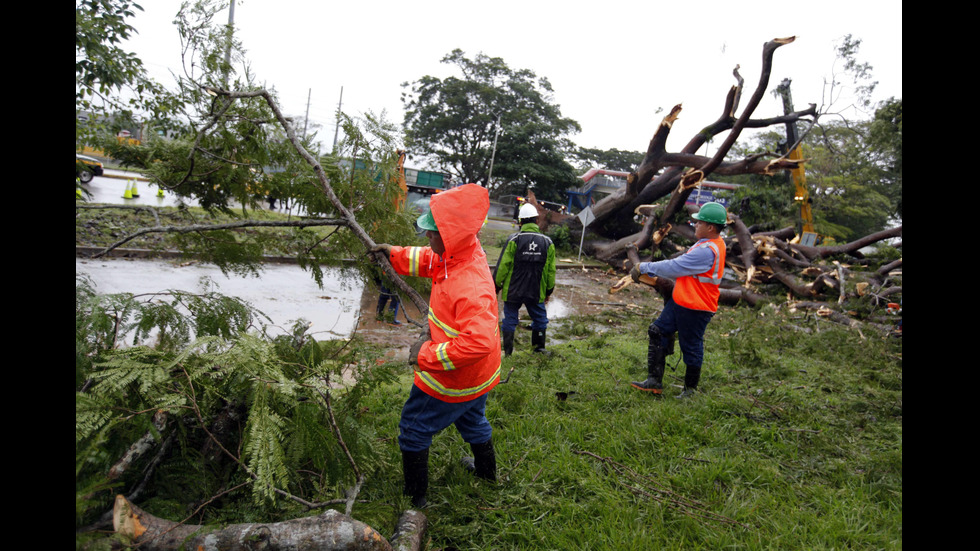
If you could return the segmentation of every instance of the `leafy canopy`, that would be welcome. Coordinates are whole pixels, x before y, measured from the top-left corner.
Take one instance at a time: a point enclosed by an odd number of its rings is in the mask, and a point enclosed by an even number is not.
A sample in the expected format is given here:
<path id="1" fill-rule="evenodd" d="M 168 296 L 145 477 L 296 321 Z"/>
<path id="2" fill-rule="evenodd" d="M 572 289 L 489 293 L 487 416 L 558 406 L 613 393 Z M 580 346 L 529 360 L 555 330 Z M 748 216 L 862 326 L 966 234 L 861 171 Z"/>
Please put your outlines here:
<path id="1" fill-rule="evenodd" d="M 454 65 L 462 75 L 443 79 L 426 75 L 412 83 L 404 83 L 403 103 L 405 107 L 404 125 L 406 144 L 411 153 L 425 157 L 465 182 L 481 183 L 494 192 L 522 192 L 531 187 L 539 197 L 561 200 L 560 191 L 575 184 L 575 170 L 564 160 L 573 147 L 567 136 L 582 129 L 576 121 L 562 116 L 559 106 L 553 103 L 553 90 L 548 80 L 527 69 L 513 70 L 500 57 L 490 57 L 481 53 L 471 60 L 458 48 L 441 59 L 443 63 Z M 496 126 L 499 117 L 499 134 Z"/>
<path id="2" fill-rule="evenodd" d="M 99 130 L 113 130 L 123 125 L 128 125 L 139 112 L 149 112 L 158 117 L 171 108 L 173 100 L 158 83 L 149 78 L 140 59 L 134 53 L 126 51 L 120 44 L 137 32 L 128 21 L 143 9 L 139 4 L 125 0 L 76 0 L 76 147 L 88 144 Z"/>

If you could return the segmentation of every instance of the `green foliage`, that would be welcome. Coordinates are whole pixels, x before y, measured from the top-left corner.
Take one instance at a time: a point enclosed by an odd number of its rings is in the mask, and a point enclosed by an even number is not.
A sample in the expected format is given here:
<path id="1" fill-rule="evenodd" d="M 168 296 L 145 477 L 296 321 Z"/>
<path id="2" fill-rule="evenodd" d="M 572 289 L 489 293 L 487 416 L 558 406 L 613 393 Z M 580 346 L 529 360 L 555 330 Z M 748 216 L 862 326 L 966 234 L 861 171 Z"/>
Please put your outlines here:
<path id="1" fill-rule="evenodd" d="M 574 148 L 566 136 L 580 130 L 578 123 L 561 115 L 559 107 L 553 102 L 551 85 L 546 78 L 538 78 L 531 70 L 512 70 L 502 59 L 479 54 L 473 59 L 468 58 L 457 48 L 443 58 L 441 62 L 455 65 L 463 78 L 453 76 L 442 79 L 427 75 L 410 84 L 402 84 L 408 91 L 404 93 L 406 145 L 413 154 L 429 158 L 465 182 L 477 182 L 486 185 L 495 193 L 523 193 L 530 187 L 540 199 L 561 200 L 561 191 L 576 183 L 574 170 L 563 158 Z M 493 182 L 488 182 L 495 135 L 498 141 L 493 163 Z M 496 129 L 498 114 L 501 127 L 498 137 Z M 509 183 L 501 187 L 499 181 Z"/>
<path id="2" fill-rule="evenodd" d="M 872 160 L 881 171 L 880 179 L 874 182 L 876 188 L 880 193 L 888 198 L 894 211 L 894 215 L 901 219 L 902 213 L 902 99 L 891 98 L 881 104 L 875 113 L 875 117 L 870 126 L 867 139 Z"/>
<path id="3" fill-rule="evenodd" d="M 76 527 L 84 526 L 111 506 L 113 493 L 127 493 L 137 484 L 145 484 L 151 511 L 183 519 L 189 505 L 212 498 L 223 490 L 244 483 L 251 489 L 218 499 L 205 514 L 206 522 L 245 517 L 251 509 L 264 517 L 296 514 L 275 490 L 287 491 L 313 501 L 337 498 L 341 485 L 352 483 L 351 469 L 331 430 L 325 403 L 326 395 L 333 394 L 334 414 L 346 445 L 366 470 L 383 466 L 373 429 L 359 421 L 359 402 L 374 389 L 393 380 L 392 367 L 375 361 L 377 356 L 363 347 L 347 342 L 319 342 L 305 332 L 308 324 L 298 319 L 291 333 L 272 338 L 244 330 L 256 320 L 246 321 L 242 311 L 231 312 L 230 320 L 219 322 L 235 299 L 213 295 L 175 298 L 197 321 L 192 338 L 176 338 L 189 333 L 189 316 L 176 314 L 177 308 L 148 307 L 129 295 L 99 296 L 84 279 L 76 282 Z M 141 458 L 114 480 L 107 475 L 131 444 L 147 434 L 155 440 L 154 453 Z M 128 327 L 144 335 L 152 325 L 155 331 L 174 335 L 154 348 L 138 345 L 127 347 L 109 346 Z M 341 394 L 331 387 L 350 369 L 358 371 Z M 153 416 L 166 413 L 167 424 L 161 431 L 150 422 Z"/>
<path id="4" fill-rule="evenodd" d="M 566 225 L 562 224 L 560 225 L 553 225 L 548 228 L 547 234 L 552 240 L 557 250 L 562 251 L 570 251 L 573 247 L 575 245 L 572 240 L 571 229 Z"/>
<path id="5" fill-rule="evenodd" d="M 595 148 L 584 148 L 580 147 L 572 153 L 578 164 L 578 168 L 583 172 L 593 168 L 629 172 L 637 168 L 643 161 L 645 153 L 638 151 L 625 151 L 614 148 L 609 150 L 602 150 Z"/>
<path id="6" fill-rule="evenodd" d="M 880 120 L 873 122 L 832 123 L 823 125 L 809 135 L 803 145 L 807 181 L 817 233 L 843 242 L 884 229 L 889 222 L 901 217 L 901 101 L 882 106 Z M 747 175 L 717 179 L 742 185 L 732 196 L 731 210 L 747 224 L 772 229 L 800 224 L 799 204 L 793 201 L 794 187 L 786 174 L 770 175 Z M 756 135 L 750 144 L 732 150 L 735 157 L 776 151 L 782 137 L 778 132 Z M 888 122 L 897 116 L 898 123 Z"/>
<path id="7" fill-rule="evenodd" d="M 813 201 L 813 212 L 818 233 L 831 236 L 840 241 L 848 240 L 883 229 L 896 208 L 885 194 L 881 193 L 889 185 L 882 181 L 881 167 L 869 160 L 866 142 L 867 123 L 847 125 L 825 125 L 812 141 L 804 146 L 803 155 L 808 160 L 806 166 L 807 181 Z"/>
<path id="8" fill-rule="evenodd" d="M 129 22 L 142 8 L 139 4 L 126 0 L 76 0 L 76 148 L 86 145 L 96 146 L 101 136 L 114 136 L 119 129 L 138 127 L 151 120 L 153 128 L 173 128 L 176 124 L 172 116 L 183 107 L 180 98 L 149 78 L 140 59 L 134 54 L 123 49 L 121 44 L 137 32 Z"/>
<path id="9" fill-rule="evenodd" d="M 855 86 L 855 92 L 857 96 L 858 107 L 867 109 L 871 104 L 871 95 L 878 83 L 872 80 L 872 72 L 873 68 L 869 63 L 859 61 L 857 57 L 862 41 L 850 34 L 843 36 L 837 46 L 837 57 L 844 63 L 843 68 Z"/>

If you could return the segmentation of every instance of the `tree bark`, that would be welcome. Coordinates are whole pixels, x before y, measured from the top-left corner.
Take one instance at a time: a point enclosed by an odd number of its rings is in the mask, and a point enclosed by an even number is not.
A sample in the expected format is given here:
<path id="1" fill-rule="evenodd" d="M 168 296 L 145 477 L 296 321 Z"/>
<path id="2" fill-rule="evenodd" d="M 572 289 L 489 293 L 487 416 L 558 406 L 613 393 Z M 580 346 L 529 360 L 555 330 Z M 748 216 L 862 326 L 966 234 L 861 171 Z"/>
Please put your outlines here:
<path id="1" fill-rule="evenodd" d="M 395 546 L 370 526 L 331 509 L 319 515 L 266 524 L 257 523 L 237 524 L 215 529 L 210 526 L 181 524 L 150 515 L 128 501 L 122 496 L 117 496 L 114 511 L 113 526 L 116 532 L 129 537 L 143 550 L 204 549 L 220 549 L 231 551 L 262 549 L 270 550 L 315 551 L 367 551 L 416 550 L 421 548 L 427 523 L 424 515 L 416 511 L 407 511 L 399 521 L 395 539 Z"/>
<path id="2" fill-rule="evenodd" d="M 806 246 L 798 244 L 790 244 L 791 248 L 798 251 L 810 259 L 825 258 L 838 254 L 847 254 L 856 258 L 865 258 L 859 249 L 887 239 L 902 236 L 902 226 L 891 228 L 877 232 L 842 245 L 821 247 Z"/>
<path id="3" fill-rule="evenodd" d="M 644 159 L 634 172 L 628 175 L 626 188 L 599 201 L 592 209 L 596 217 L 593 229 L 599 234 L 612 239 L 625 238 L 636 231 L 630 215 L 639 205 L 651 203 L 673 191 L 676 196 L 685 167 L 701 171 L 689 173 L 684 187 L 688 188 L 681 198 L 686 199 L 689 188 L 711 173 L 734 174 L 770 174 L 778 170 L 795 168 L 800 162 L 779 157 L 773 160 L 766 160 L 757 156 L 735 162 L 724 162 L 723 158 L 744 128 L 760 128 L 816 116 L 816 106 L 812 104 L 805 110 L 766 119 L 752 119 L 751 116 L 765 92 L 771 72 L 773 52 L 779 47 L 794 41 L 795 37 L 774 39 L 763 46 L 763 67 L 758 85 L 742 115 L 736 119 L 735 114 L 744 82 L 736 69 L 734 74 L 738 83 L 727 94 L 722 114 L 715 122 L 699 131 L 679 153 L 670 153 L 665 150 L 666 139 L 681 110 L 681 105 L 675 106 L 659 125 L 648 145 Z M 723 144 L 711 159 L 694 154 L 707 140 L 727 130 L 731 130 Z M 666 221 L 679 206 L 673 204 L 659 220 Z M 615 250 L 600 251 L 598 256 L 614 256 Z"/>
<path id="4" fill-rule="evenodd" d="M 131 465 L 144 454 L 155 446 L 156 438 L 153 431 L 148 431 L 145 435 L 132 444 L 120 460 L 110 468 L 107 474 L 107 480 L 112 481 L 116 479 L 126 472 Z M 154 413 L 152 421 L 157 433 L 162 433 L 166 426 L 168 419 L 167 413 L 161 409 Z"/>

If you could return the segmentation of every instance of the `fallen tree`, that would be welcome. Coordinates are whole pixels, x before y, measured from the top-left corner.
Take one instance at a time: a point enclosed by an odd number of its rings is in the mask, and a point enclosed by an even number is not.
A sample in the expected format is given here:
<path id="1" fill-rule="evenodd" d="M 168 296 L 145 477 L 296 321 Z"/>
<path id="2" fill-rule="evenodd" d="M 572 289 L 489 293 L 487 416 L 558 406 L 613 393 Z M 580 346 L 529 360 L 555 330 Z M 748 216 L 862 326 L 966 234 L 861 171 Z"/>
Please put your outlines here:
<path id="1" fill-rule="evenodd" d="M 849 296 L 861 298 L 867 296 L 873 308 L 886 307 L 890 296 L 901 293 L 901 287 L 894 284 L 896 274 L 900 280 L 902 259 L 887 263 L 872 271 L 855 271 L 837 259 L 827 264 L 825 259 L 846 254 L 857 261 L 865 259 L 861 249 L 885 240 L 902 237 L 902 226 L 890 228 L 845 244 L 821 247 L 804 246 L 779 237 L 794 233 L 791 228 L 774 232 L 760 232 L 753 235 L 738 217 L 730 215 L 729 226 L 734 234 L 726 239 L 726 272 L 735 275 L 721 286 L 719 302 L 732 306 L 743 303 L 753 307 L 768 298 L 754 289 L 760 286 L 778 282 L 789 291 L 792 306 L 813 310 L 840 323 L 851 325 L 853 321 L 837 310 Z M 643 276 L 637 281 L 653 288 L 665 299 L 670 298 L 674 282 L 668 278 Z M 635 243 L 625 243 L 627 259 L 620 265 L 625 272 L 642 262 Z M 611 286 L 610 293 L 618 292 L 633 281 L 628 274 Z M 653 233 L 651 240 L 655 246 L 662 246 L 670 229 L 669 224 L 665 233 Z M 851 286 L 845 286 L 845 281 L 850 281 Z"/>
<path id="2" fill-rule="evenodd" d="M 697 210 L 686 203 L 689 196 L 710 174 L 750 174 L 771 175 L 800 167 L 806 161 L 772 153 L 761 154 L 734 161 L 726 161 L 726 156 L 744 129 L 786 124 L 809 118 L 813 123 L 818 115 L 814 103 L 804 110 L 764 119 L 752 117 L 768 87 L 775 50 L 796 40 L 791 37 L 768 41 L 762 48 L 763 61 L 757 85 L 741 112 L 737 114 L 744 82 L 736 67 L 733 73 L 737 82 L 728 92 L 721 116 L 694 136 L 680 152 L 667 152 L 666 141 L 682 107 L 678 104 L 663 119 L 649 143 L 643 161 L 627 176 L 627 185 L 596 203 L 592 209 L 595 219 L 587 230 L 598 236 L 588 243 L 588 252 L 618 271 L 627 271 L 641 260 L 639 251 L 650 250 L 647 262 L 658 256 L 670 258 L 687 250 L 673 240 L 696 241 L 690 225 L 671 223 Z M 771 232 L 755 231 L 730 212 L 726 262 L 729 279 L 722 285 L 720 301 L 724 304 L 747 304 L 753 306 L 767 298 L 757 287 L 779 284 L 787 289 L 791 298 L 822 311 L 832 307 L 821 301 L 832 295 L 839 308 L 848 292 L 844 281 L 852 275 L 862 291 L 850 291 L 854 294 L 870 293 L 876 306 L 885 302 L 884 297 L 898 293 L 886 276 L 901 265 L 900 261 L 883 272 L 852 274 L 849 266 L 836 259 L 828 265 L 825 261 L 838 258 L 863 261 L 862 249 L 886 240 L 901 237 L 901 226 L 874 233 L 844 244 L 810 246 L 799 244 L 793 227 Z M 711 157 L 694 154 L 711 138 L 727 130 L 726 138 Z M 670 296 L 674 282 L 660 278 L 651 278 L 645 282 L 666 298 Z M 615 292 L 631 283 L 629 276 L 623 276 L 610 290 Z M 562 221 L 574 227 L 576 223 L 567 215 Z M 798 144 L 790 144 L 788 152 Z"/>

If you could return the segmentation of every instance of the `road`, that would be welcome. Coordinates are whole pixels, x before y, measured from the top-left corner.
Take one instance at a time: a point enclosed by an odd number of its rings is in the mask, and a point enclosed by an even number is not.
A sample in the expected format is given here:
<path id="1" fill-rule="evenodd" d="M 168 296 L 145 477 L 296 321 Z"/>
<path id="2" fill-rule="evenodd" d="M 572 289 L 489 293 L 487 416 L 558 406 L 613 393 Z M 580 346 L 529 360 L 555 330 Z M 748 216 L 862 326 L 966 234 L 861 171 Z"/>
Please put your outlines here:
<path id="1" fill-rule="evenodd" d="M 161 194 L 159 187 L 151 183 L 140 174 L 120 170 L 106 169 L 104 176 L 96 176 L 87 184 L 82 185 L 93 195 L 86 201 L 94 203 L 136 205 L 140 206 L 173 207 L 182 203 L 188 206 L 196 206 L 197 202 L 192 199 L 180 199 L 172 193 L 165 191 Z M 509 220 L 490 219 L 487 224 L 489 228 L 517 231 L 517 224 Z M 123 198 L 127 187 L 135 184 L 138 192 L 138 197 L 130 198 Z M 280 208 L 274 210 L 285 213 L 290 211 Z M 261 208 L 267 208 L 267 204 L 261 203 Z M 293 214 L 303 215 L 294 211 Z"/>

